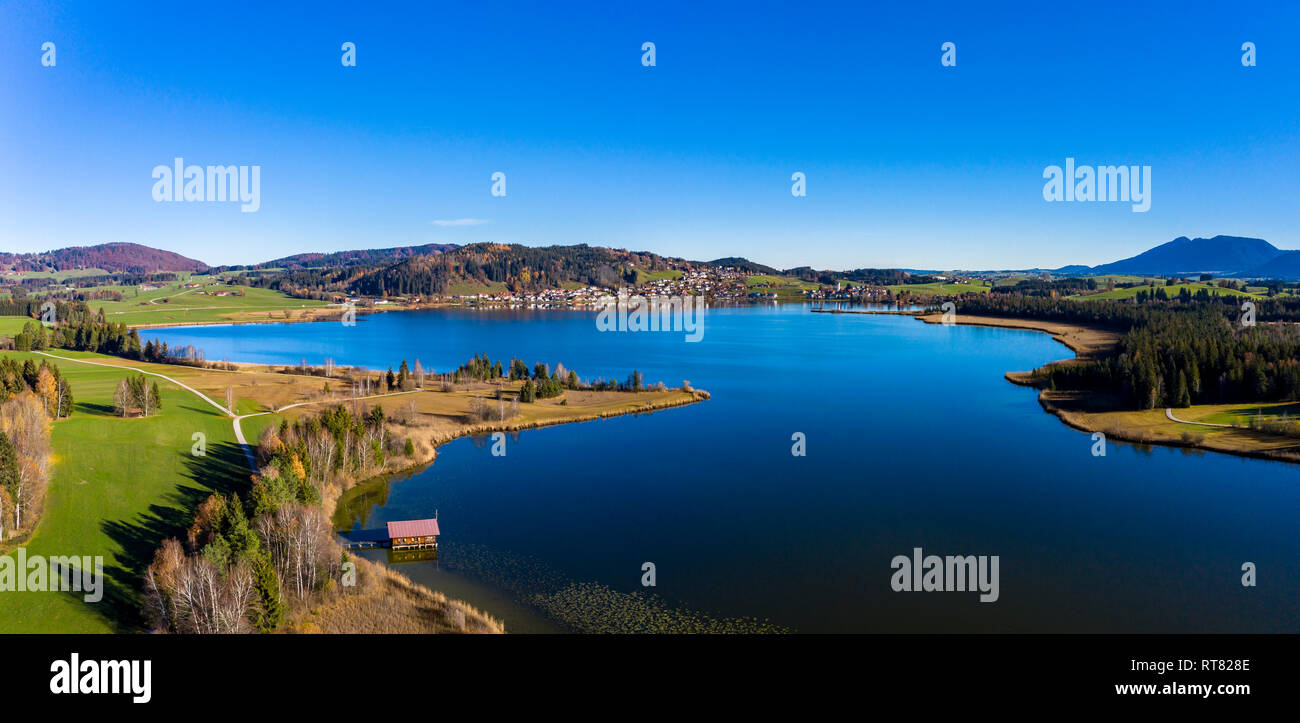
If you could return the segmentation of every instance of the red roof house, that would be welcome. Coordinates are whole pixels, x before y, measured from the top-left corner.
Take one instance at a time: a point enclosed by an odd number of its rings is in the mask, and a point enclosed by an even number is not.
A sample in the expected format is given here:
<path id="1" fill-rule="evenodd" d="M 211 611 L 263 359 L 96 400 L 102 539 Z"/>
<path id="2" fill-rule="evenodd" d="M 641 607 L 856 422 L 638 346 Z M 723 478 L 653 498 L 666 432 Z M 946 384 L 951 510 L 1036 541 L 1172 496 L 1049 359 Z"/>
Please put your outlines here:
<path id="1" fill-rule="evenodd" d="M 437 547 L 437 537 L 440 533 L 437 518 L 387 522 L 387 528 L 389 537 L 393 549 L 403 549 L 429 547 Z"/>

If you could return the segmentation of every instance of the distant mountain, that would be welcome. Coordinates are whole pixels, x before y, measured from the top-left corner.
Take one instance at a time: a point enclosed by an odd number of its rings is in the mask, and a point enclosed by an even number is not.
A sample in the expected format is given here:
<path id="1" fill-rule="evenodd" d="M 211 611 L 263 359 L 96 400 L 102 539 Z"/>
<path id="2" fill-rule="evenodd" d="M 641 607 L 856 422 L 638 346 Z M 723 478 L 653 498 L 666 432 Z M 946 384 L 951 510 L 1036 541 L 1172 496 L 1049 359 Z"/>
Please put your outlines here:
<path id="1" fill-rule="evenodd" d="M 177 271 L 200 272 L 210 269 L 207 264 L 172 252 L 132 243 L 117 242 L 85 247 L 72 247 L 39 253 L 17 254 L 0 252 L 0 268 L 10 271 L 28 272 L 47 271 L 69 271 L 81 269 L 101 269 L 112 272 L 149 273 L 164 271 Z"/>
<path id="2" fill-rule="evenodd" d="M 330 253 L 305 253 L 293 255 L 258 264 L 252 268 L 282 268 L 293 270 L 308 268 L 335 268 L 379 263 L 389 261 L 398 261 L 415 257 L 448 252 L 459 248 L 457 244 L 432 243 L 418 246 L 407 246 L 373 249 L 348 250 Z"/>
<path id="3" fill-rule="evenodd" d="M 1232 275 L 1249 278 L 1292 280 L 1300 279 L 1300 251 L 1292 250 L 1284 250 L 1268 261 L 1259 266 Z"/>
<path id="4" fill-rule="evenodd" d="M 1092 267 L 1090 275 L 1121 274 L 1171 276 L 1183 276 L 1202 273 L 1212 273 L 1216 275 L 1229 275 L 1263 266 L 1274 259 L 1282 252 L 1267 241 L 1261 239 L 1220 235 L 1209 239 L 1180 237 L 1135 256 L 1108 264 Z"/>
<path id="5" fill-rule="evenodd" d="M 1092 267 L 1084 265 L 1069 265 L 1050 270 L 1050 273 L 1061 275 L 1086 275 L 1092 272 Z M 1038 272 L 1039 270 L 1035 269 L 1030 271 Z"/>

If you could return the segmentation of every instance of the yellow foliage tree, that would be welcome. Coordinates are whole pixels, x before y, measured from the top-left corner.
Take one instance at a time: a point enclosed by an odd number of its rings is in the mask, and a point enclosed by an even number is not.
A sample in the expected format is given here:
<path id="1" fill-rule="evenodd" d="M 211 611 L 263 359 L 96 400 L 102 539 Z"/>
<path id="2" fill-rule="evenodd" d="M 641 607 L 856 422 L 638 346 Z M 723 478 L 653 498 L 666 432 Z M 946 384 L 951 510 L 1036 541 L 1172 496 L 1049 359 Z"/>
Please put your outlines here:
<path id="1" fill-rule="evenodd" d="M 58 411 L 58 392 L 57 383 L 48 367 L 42 367 L 38 373 L 35 391 L 43 404 L 47 415 L 52 416 Z"/>

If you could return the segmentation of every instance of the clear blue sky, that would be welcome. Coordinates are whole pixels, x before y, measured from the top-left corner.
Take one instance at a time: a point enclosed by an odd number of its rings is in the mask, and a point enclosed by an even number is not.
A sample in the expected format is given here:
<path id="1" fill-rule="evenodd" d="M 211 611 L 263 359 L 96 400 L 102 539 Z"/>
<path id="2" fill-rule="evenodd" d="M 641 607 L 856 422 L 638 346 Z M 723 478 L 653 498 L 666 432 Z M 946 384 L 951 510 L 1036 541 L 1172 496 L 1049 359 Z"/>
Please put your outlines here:
<path id="1" fill-rule="evenodd" d="M 7 0 L 0 8 L 0 251 L 29 251 L 123 240 L 163 247 L 212 263 L 250 263 L 292 253 L 442 242 L 592 243 L 701 259 L 740 255 L 779 267 L 1015 268 L 1112 261 L 1181 235 L 1261 236 L 1284 248 L 1300 248 L 1300 52 L 1295 45 L 1300 16 L 1296 3 L 1022 3 L 991 11 L 970 3 L 423 3 L 305 3 L 288 10 L 261 3 L 62 4 Z M 1045 203 L 1042 170 L 1069 156 L 1081 163 L 1151 165 L 1154 200 L 1145 215 L 1124 204 Z M 242 214 L 236 204 L 155 203 L 151 169 L 178 156 L 198 165 L 261 165 L 261 210 Z M 940 45 L 957 45 L 957 68 L 940 67 Z M 792 198 L 790 175 L 807 173 L 808 196 Z M 1257 44 L 1258 67 L 1242 67 L 1240 45 Z M 490 175 L 507 173 L 507 197 L 492 197 Z M 57 66 L 41 67 L 41 43 L 56 43 Z M 339 63 L 345 40 L 357 45 L 357 68 Z M 657 46 L 657 67 L 641 66 L 641 43 Z M 478 225 L 437 225 L 455 219 L 481 219 Z"/>

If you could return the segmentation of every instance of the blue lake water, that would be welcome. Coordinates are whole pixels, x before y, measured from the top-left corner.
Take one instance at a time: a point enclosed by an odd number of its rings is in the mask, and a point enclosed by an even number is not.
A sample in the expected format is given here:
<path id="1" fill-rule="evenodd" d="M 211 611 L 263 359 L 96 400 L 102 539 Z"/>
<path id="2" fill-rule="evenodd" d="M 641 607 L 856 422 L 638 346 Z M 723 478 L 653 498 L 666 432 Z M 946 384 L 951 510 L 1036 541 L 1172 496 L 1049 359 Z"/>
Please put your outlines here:
<path id="1" fill-rule="evenodd" d="M 801 305 L 709 309 L 702 342 L 686 343 L 682 333 L 598 333 L 592 312 L 438 311 L 360 315 L 352 328 L 335 322 L 159 329 L 142 336 L 202 348 L 207 358 L 279 364 L 335 362 L 382 369 L 419 358 L 427 370 L 449 371 L 476 353 L 563 364 L 585 378 L 624 378 L 634 368 L 673 387 L 685 380 L 713 394 L 705 403 L 650 414 L 527 431 L 508 440 L 506 456 L 494 457 L 486 440 L 460 439 L 445 445 L 433 466 L 349 502 L 358 527 L 439 513 L 445 549 L 467 563 L 403 563 L 402 572 L 499 615 L 512 631 L 554 630 L 552 622 L 518 602 L 533 581 L 501 581 L 494 571 L 526 567 L 548 581 L 596 582 L 620 592 L 641 592 L 642 564 L 655 563 L 657 595 L 670 604 L 718 616 L 762 618 L 801 632 L 1300 632 L 1300 468 L 1276 462 L 1111 443 L 1105 457 L 1092 456 L 1092 439 L 1040 410 L 1033 390 L 1010 385 L 1002 375 L 1070 355 L 1045 334 L 1019 330 L 923 324 L 907 317 L 811 313 Z M 917 547 L 932 555 L 999 555 L 1000 600 L 982 604 L 973 592 L 893 592 L 890 560 Z M 1259 585 L 1243 588 L 1241 566 L 1256 563 Z M 806 434 L 806 456 L 791 455 L 794 433 Z"/>

